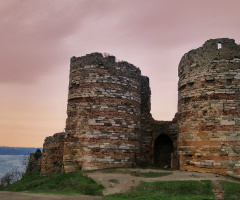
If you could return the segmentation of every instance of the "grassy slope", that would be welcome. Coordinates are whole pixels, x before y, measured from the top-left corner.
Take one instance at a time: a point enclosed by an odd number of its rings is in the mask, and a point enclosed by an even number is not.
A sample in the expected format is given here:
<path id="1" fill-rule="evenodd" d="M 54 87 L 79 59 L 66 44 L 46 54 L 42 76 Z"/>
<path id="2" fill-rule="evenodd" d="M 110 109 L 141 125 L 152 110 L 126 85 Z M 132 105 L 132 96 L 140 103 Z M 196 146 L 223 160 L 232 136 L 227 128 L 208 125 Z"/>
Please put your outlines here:
<path id="1" fill-rule="evenodd" d="M 82 171 L 77 171 L 77 172 L 65 174 L 54 174 L 47 176 L 41 176 L 37 173 L 25 174 L 21 180 L 1 190 L 12 191 L 26 191 L 31 192 L 54 193 L 72 195 L 76 194 L 97 195 L 102 195 L 103 186 L 99 185 L 93 180 L 84 176 Z M 211 181 L 158 181 L 149 183 L 144 182 L 135 188 L 134 189 L 132 194 L 116 194 L 105 196 L 104 199 L 109 200 L 131 199 L 148 200 L 152 200 L 156 199 L 161 200 L 191 200 L 214 199 L 214 196 L 212 192 L 212 185 Z M 225 181 L 221 181 L 225 192 L 225 199 L 230 200 L 240 200 L 240 184 Z M 158 176 L 161 174 L 154 174 L 150 173 L 151 176 Z"/>
<path id="2" fill-rule="evenodd" d="M 70 194 L 75 194 L 98 195 L 102 195 L 102 190 L 104 187 L 100 185 L 99 185 L 93 180 L 84 176 L 83 176 L 81 171 L 77 171 L 77 172 L 65 174 L 54 174 L 47 176 L 40 176 L 39 173 L 29 173 L 24 175 L 21 180 L 20 180 L 4 189 L 4 190 L 9 191 L 20 191 L 39 192 L 47 193 Z"/>

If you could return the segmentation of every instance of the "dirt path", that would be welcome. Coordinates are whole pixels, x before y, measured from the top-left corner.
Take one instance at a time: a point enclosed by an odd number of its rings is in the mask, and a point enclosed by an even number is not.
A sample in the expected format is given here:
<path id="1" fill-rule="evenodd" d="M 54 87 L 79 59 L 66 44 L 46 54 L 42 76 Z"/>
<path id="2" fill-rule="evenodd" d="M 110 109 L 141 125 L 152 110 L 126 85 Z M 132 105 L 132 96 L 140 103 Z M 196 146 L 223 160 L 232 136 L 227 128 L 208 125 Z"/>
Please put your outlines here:
<path id="1" fill-rule="evenodd" d="M 216 200 L 219 200 L 224 199 L 224 190 L 219 180 L 215 181 L 212 181 L 214 189 L 213 190 L 215 197 Z"/>
<path id="2" fill-rule="evenodd" d="M 32 193 L 16 192 L 12 192 L 0 191 L 0 199 L 3 200 L 41 200 L 100 200 L 103 198 L 100 196 L 93 196 L 81 195 L 71 196 L 67 195 L 49 194 L 44 194 L 40 193 L 36 194 Z"/>
<path id="3" fill-rule="evenodd" d="M 98 171 L 90 173 L 88 173 L 85 175 L 95 180 L 98 184 L 102 184 L 105 188 L 102 193 L 105 195 L 116 193 L 126 193 L 131 191 L 133 187 L 137 186 L 141 181 L 150 182 L 156 181 L 158 180 L 162 181 L 185 180 L 209 180 L 216 181 L 225 180 L 240 183 L 239 181 L 223 176 L 216 177 L 216 175 L 214 174 L 209 173 L 189 172 L 176 170 L 176 171 L 157 170 L 147 169 L 118 169 L 119 173 L 105 173 L 102 171 Z M 157 172 L 172 172 L 172 174 L 166 176 L 154 178 L 147 178 L 139 176 L 132 175 L 125 172 L 129 172 L 130 171 L 137 171 L 136 175 L 140 174 L 137 172 L 150 172 L 148 171 Z M 118 183 L 112 183 L 115 182 L 118 181 Z"/>
<path id="4" fill-rule="evenodd" d="M 219 181 L 223 180 L 240 183 L 240 181 L 230 178 L 223 176 L 216 177 L 216 175 L 209 173 L 189 172 L 176 170 L 176 171 L 157 170 L 149 169 L 118 169 L 113 173 L 107 173 L 102 170 L 84 174 L 93 179 L 98 183 L 103 185 L 105 188 L 103 191 L 103 195 L 106 195 L 116 193 L 124 193 L 131 192 L 132 188 L 139 184 L 143 181 L 148 182 L 153 182 L 158 180 L 163 181 L 186 180 L 212 180 L 214 184 L 216 198 L 219 194 L 217 193 L 222 190 L 219 185 Z M 96 196 L 78 195 L 74 196 L 51 194 L 38 194 L 18 192 L 10 192 L 0 191 L 0 199 L 3 200 L 47 200 L 99 200 L 103 198 L 100 196 Z M 154 178 L 146 178 L 138 175 L 141 172 L 150 172 L 148 171 L 155 172 L 172 172 L 172 174 L 166 176 Z M 132 174 L 129 173 L 132 171 L 136 172 Z"/>

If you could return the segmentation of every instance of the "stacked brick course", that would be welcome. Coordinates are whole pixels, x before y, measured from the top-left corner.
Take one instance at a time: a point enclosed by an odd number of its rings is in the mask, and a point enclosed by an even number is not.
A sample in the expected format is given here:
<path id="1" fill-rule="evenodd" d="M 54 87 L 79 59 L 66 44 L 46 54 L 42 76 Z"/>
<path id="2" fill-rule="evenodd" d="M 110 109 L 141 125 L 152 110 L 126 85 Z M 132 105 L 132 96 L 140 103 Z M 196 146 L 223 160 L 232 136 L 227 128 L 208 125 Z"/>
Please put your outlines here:
<path id="1" fill-rule="evenodd" d="M 178 104 L 179 126 L 178 149 L 180 157 L 180 169 L 184 170 L 213 172 L 225 174 L 226 173 L 233 175 L 240 175 L 240 83 L 240 46 L 236 44 L 234 40 L 225 38 L 223 39 L 216 39 L 207 41 L 202 47 L 191 51 L 183 56 L 179 66 Z"/>
<path id="2" fill-rule="evenodd" d="M 178 102 L 178 111 L 172 122 L 156 121 L 151 117 L 151 93 L 148 77 L 142 76 L 140 70 L 127 62 L 116 62 L 114 56 L 105 57 L 99 53 L 94 53 L 81 57 L 71 57 L 67 114 L 66 133 L 61 133 L 45 139 L 42 161 L 42 173 L 59 171 L 61 169 L 66 172 L 70 172 L 76 169 L 88 169 L 112 167 L 143 165 L 154 165 L 162 166 L 163 161 L 169 166 L 183 170 L 212 172 L 232 175 L 240 177 L 240 47 L 231 39 L 224 38 L 220 39 L 208 40 L 203 46 L 184 55 L 179 65 Z"/>
<path id="3" fill-rule="evenodd" d="M 126 62 L 116 62 L 114 56 L 103 57 L 101 53 L 94 53 L 78 58 L 74 57 L 71 59 L 69 88 L 68 105 L 67 112 L 68 116 L 66 124 L 66 133 L 64 145 L 64 157 L 63 155 L 64 171 L 69 172 L 75 170 L 76 168 L 85 169 L 124 166 L 130 166 L 136 162 L 136 155 L 139 149 L 141 101 L 141 71 L 134 66 Z"/>
<path id="4" fill-rule="evenodd" d="M 63 161 L 63 155 L 64 137 L 65 133 L 63 132 L 59 133 L 57 133 L 52 136 L 50 136 L 46 138 L 43 146 L 43 150 L 41 160 L 41 173 L 43 174 L 51 172 L 60 172 L 62 171 Z"/>

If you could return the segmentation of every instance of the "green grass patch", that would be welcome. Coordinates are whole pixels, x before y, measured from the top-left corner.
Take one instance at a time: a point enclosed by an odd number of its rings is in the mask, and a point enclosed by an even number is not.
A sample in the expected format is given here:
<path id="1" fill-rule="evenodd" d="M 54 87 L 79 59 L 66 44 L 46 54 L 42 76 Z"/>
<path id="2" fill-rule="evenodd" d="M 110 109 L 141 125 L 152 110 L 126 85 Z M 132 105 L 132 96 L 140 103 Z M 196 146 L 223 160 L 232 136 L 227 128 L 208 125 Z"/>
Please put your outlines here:
<path id="1" fill-rule="evenodd" d="M 159 177 L 171 175 L 173 173 L 171 172 L 155 172 L 149 171 L 151 172 L 141 172 L 140 175 L 144 177 L 151 178 Z"/>
<path id="2" fill-rule="evenodd" d="M 84 173 L 91 173 L 96 172 L 111 173 L 115 173 L 120 172 L 120 173 L 122 172 L 117 170 L 122 168 L 102 168 L 104 169 L 100 169 L 88 170 L 83 170 Z"/>
<path id="3" fill-rule="evenodd" d="M 18 192 L 23 191 L 32 192 L 37 193 L 35 192 L 51 193 L 72 195 L 75 194 L 98 195 L 102 195 L 102 189 L 105 188 L 101 185 L 98 185 L 95 181 L 87 177 L 83 176 L 83 174 L 80 170 L 75 172 L 64 174 L 53 174 L 46 176 L 42 176 L 38 173 L 28 173 L 23 176 L 22 179 L 7 187 L 2 190 L 9 191 L 14 191 Z"/>
<path id="4" fill-rule="evenodd" d="M 147 169 L 158 170 L 171 171 L 176 171 L 176 169 L 171 168 L 157 167 L 150 166 L 148 167 L 140 167 L 140 169 Z"/>
<path id="5" fill-rule="evenodd" d="M 225 176 L 234 180 L 236 180 L 240 182 L 240 178 L 233 176 L 229 175 L 225 175 Z"/>
<path id="6" fill-rule="evenodd" d="M 118 200 L 127 199 L 132 200 L 134 199 L 145 200 L 193 200 L 214 199 L 214 195 L 212 191 L 213 185 L 212 187 L 212 182 L 207 180 L 203 180 L 205 181 L 158 181 L 150 183 L 148 182 L 144 182 L 135 188 L 131 194 L 115 194 L 109 195 L 103 198 L 105 200 Z"/>
<path id="7" fill-rule="evenodd" d="M 237 183 L 225 181 L 221 181 L 221 185 L 223 186 L 224 190 L 224 199 L 227 200 L 240 200 L 240 183 Z"/>
<path id="8" fill-rule="evenodd" d="M 115 179 L 110 179 L 109 182 L 115 183 L 119 183 L 119 180 Z"/>
<path id="9" fill-rule="evenodd" d="M 147 172 L 141 172 L 138 170 L 133 170 L 135 171 L 128 169 L 130 168 L 107 168 L 105 169 L 98 169 L 96 170 L 84 171 L 84 173 L 102 172 L 105 173 L 115 173 L 130 174 L 134 176 L 142 176 L 148 178 L 160 177 L 170 175 L 173 173 L 171 172 L 151 172 L 153 171 Z"/>

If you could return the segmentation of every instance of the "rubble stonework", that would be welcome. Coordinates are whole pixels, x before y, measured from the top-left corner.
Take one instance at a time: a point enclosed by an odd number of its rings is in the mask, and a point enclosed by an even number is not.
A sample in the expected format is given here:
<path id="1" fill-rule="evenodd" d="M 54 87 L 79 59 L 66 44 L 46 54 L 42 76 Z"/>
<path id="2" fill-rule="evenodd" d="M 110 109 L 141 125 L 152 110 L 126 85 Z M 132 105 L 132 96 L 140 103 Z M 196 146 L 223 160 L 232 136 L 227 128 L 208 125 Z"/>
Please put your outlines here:
<path id="1" fill-rule="evenodd" d="M 240 175 L 240 46 L 232 39 L 223 38 L 225 39 L 216 39 L 208 40 L 203 46 L 184 55 L 179 65 L 178 102 L 178 112 L 179 118 L 178 123 L 179 127 L 178 140 L 178 150 L 180 158 L 180 169 L 183 170 L 212 172 L 217 173 L 235 175 Z"/>
<path id="2" fill-rule="evenodd" d="M 140 141 L 139 151 L 137 157 L 137 164 L 140 165 L 145 166 L 149 164 L 153 164 L 153 158 L 151 154 L 152 146 L 152 136 L 154 119 L 152 117 L 150 113 L 151 109 L 151 104 L 150 100 L 151 94 L 151 90 L 149 86 L 149 78 L 145 76 L 144 75 L 141 79 L 141 114 L 140 119 L 141 125 L 140 130 L 140 134 L 139 143 Z"/>
<path id="3" fill-rule="evenodd" d="M 94 53 L 84 56 L 71 58 L 68 101 L 67 111 L 66 132 L 46 139 L 43 148 L 42 173 L 58 171 L 61 169 L 66 172 L 70 172 L 76 169 L 89 169 L 113 167 L 128 167 L 137 165 L 142 166 L 154 165 L 160 167 L 180 168 L 182 170 L 210 172 L 240 176 L 240 62 L 240 47 L 231 39 L 224 38 L 209 40 L 201 47 L 191 51 L 184 55 L 179 65 L 178 102 L 178 111 L 172 121 L 155 121 L 151 115 L 151 91 L 149 85 L 149 78 L 141 75 L 141 71 L 136 67 L 126 62 L 116 62 L 115 56 L 104 56 L 100 53 Z"/>
<path id="4" fill-rule="evenodd" d="M 63 162 L 63 153 L 64 137 L 65 133 L 64 132 L 60 132 L 46 138 L 44 143 L 43 146 L 43 150 L 41 160 L 41 173 L 46 174 L 44 173 L 53 172 L 61 172 L 62 170 Z"/>

